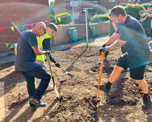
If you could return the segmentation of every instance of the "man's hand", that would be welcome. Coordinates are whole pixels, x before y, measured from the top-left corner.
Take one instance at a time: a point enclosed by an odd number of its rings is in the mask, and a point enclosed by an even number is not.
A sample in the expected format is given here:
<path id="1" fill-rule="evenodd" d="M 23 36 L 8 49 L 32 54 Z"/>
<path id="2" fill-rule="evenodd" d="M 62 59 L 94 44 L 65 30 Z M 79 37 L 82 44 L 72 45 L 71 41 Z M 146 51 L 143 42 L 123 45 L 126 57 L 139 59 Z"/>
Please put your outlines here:
<path id="1" fill-rule="evenodd" d="M 106 44 L 103 44 L 102 47 L 106 47 Z"/>
<path id="2" fill-rule="evenodd" d="M 56 67 L 60 68 L 61 65 L 60 64 L 56 62 L 55 65 Z"/>
<path id="3" fill-rule="evenodd" d="M 45 55 L 46 53 L 46 55 L 50 55 L 50 51 L 46 51 Z"/>
<path id="4" fill-rule="evenodd" d="M 100 52 L 105 52 L 105 47 L 101 47 L 99 50 L 100 54 L 102 53 Z"/>

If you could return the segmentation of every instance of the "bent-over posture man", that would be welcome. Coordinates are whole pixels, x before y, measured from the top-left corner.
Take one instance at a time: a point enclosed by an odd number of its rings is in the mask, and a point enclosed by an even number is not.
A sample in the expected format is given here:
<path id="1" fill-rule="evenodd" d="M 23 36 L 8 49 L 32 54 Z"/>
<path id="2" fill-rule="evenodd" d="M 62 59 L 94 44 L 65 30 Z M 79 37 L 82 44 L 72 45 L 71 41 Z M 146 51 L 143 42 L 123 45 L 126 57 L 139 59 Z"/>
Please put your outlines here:
<path id="1" fill-rule="evenodd" d="M 150 54 L 150 50 L 148 45 L 147 40 L 144 29 L 138 20 L 132 17 L 133 16 L 126 15 L 126 14 L 125 10 L 121 7 L 119 6 L 115 6 L 111 11 L 109 15 L 111 20 L 114 22 L 119 24 L 119 26 L 117 30 L 105 44 L 111 46 L 105 48 L 101 47 L 99 51 L 102 52 L 108 51 L 112 51 L 120 48 L 123 46 L 126 52 L 127 53 L 122 54 L 118 60 L 117 65 L 115 66 L 113 71 L 110 77 L 108 82 L 105 84 L 100 86 L 101 90 L 102 90 L 107 93 L 109 93 L 112 83 L 114 83 L 120 75 L 121 71 L 127 68 L 131 69 L 130 70 L 130 75 L 141 88 L 144 94 L 143 95 L 143 100 L 142 107 L 145 108 L 149 108 L 151 105 L 151 101 L 150 96 L 148 92 L 148 87 L 147 82 L 143 79 L 145 70 L 146 63 L 149 61 Z M 116 42 L 113 44 L 111 43 Z"/>
<path id="2" fill-rule="evenodd" d="M 57 26 L 53 23 L 49 23 L 51 24 L 48 24 L 46 33 L 43 35 L 45 36 L 37 37 L 38 45 L 41 50 L 47 50 L 51 51 L 51 45 L 50 47 L 51 38 L 55 33 L 57 30 Z M 39 64 L 47 70 L 47 68 L 45 64 L 45 56 L 43 55 L 37 55 L 36 59 L 36 63 L 37 63 Z M 54 58 L 50 55 L 49 57 L 51 62 L 52 61 L 55 65 L 56 67 L 60 67 L 60 64 L 56 62 Z M 36 88 L 38 87 L 41 81 L 41 79 L 35 78 L 36 84 Z M 46 90 L 50 90 L 53 89 L 53 85 L 49 84 Z"/>
<path id="3" fill-rule="evenodd" d="M 46 104 L 41 101 L 41 98 L 45 91 L 48 86 L 49 82 L 51 78 L 50 74 L 47 71 L 47 70 L 40 65 L 36 63 L 35 64 L 36 55 L 48 54 L 49 56 L 50 52 L 48 51 L 41 51 L 38 47 L 37 40 L 36 36 L 40 37 L 40 36 L 44 35 L 45 31 L 46 31 L 46 27 L 45 23 L 41 22 L 39 24 L 38 22 L 32 30 L 26 30 L 21 33 L 20 36 L 18 40 L 17 53 L 15 63 L 15 67 L 16 71 L 20 71 L 23 75 L 27 83 L 27 88 L 30 99 L 29 98 L 29 103 L 31 107 L 35 107 L 39 106 L 40 107 L 44 107 Z M 37 89 L 35 91 L 35 82 L 34 77 L 42 79 L 41 80 L 41 82 Z"/>
<path id="4" fill-rule="evenodd" d="M 117 31 L 118 25 L 115 24 L 117 23 L 115 23 L 110 20 L 110 32 L 109 37 L 110 37 Z M 109 53 L 109 51 L 105 51 L 105 58 L 106 60 Z M 121 49 L 122 54 L 124 54 L 126 52 L 122 46 Z M 109 45 L 103 44 L 102 46 L 103 48 L 107 46 L 111 46 Z"/>

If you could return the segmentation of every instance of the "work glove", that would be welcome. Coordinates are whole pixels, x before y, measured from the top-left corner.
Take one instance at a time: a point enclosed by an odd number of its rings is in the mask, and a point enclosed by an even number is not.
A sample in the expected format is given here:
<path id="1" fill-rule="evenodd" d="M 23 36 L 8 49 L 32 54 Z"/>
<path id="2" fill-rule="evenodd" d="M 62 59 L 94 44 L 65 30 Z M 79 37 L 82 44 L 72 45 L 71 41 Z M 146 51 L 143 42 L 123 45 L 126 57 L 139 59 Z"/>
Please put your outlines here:
<path id="1" fill-rule="evenodd" d="M 46 53 L 46 55 L 50 55 L 50 51 L 46 51 L 45 55 Z"/>
<path id="2" fill-rule="evenodd" d="M 103 43 L 102 47 L 106 47 L 105 43 L 104 45 Z"/>
<path id="3" fill-rule="evenodd" d="M 102 53 L 100 52 L 105 52 L 105 47 L 101 47 L 99 50 L 100 54 Z"/>
<path id="4" fill-rule="evenodd" d="M 105 53 L 105 58 L 106 60 L 107 56 L 109 53 L 107 50 Z"/>
<path id="5" fill-rule="evenodd" d="M 110 53 L 107 51 L 105 51 L 105 59 L 108 57 L 106 56 Z M 104 48 L 107 46 L 104 44 L 101 46 Z"/>
<path id="6" fill-rule="evenodd" d="M 55 65 L 56 67 L 60 68 L 61 65 L 60 64 L 56 62 Z"/>

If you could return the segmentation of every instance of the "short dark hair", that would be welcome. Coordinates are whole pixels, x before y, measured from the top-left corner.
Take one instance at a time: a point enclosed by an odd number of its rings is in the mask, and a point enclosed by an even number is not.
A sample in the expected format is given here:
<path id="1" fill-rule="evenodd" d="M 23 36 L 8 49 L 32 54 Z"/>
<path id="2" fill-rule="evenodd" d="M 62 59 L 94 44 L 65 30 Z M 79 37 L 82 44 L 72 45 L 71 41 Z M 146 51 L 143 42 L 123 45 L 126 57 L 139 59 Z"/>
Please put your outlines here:
<path id="1" fill-rule="evenodd" d="M 58 29 L 56 25 L 57 24 L 51 23 L 49 23 L 47 27 L 48 27 L 54 30 L 55 31 L 59 30 Z"/>
<path id="2" fill-rule="evenodd" d="M 126 12 L 123 8 L 123 7 L 119 5 L 114 7 L 113 7 L 109 14 L 109 16 L 111 16 L 115 18 L 118 18 L 119 15 L 126 16 Z"/>

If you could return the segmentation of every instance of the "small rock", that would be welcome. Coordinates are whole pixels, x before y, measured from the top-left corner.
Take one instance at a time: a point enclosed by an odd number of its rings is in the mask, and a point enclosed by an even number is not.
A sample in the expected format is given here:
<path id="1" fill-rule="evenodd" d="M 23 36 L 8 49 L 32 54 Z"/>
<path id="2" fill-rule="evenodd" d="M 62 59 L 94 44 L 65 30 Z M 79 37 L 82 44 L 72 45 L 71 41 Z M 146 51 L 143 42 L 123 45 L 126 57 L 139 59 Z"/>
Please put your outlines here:
<path id="1" fill-rule="evenodd" d="M 139 120 L 135 120 L 135 122 L 141 122 Z"/>
<path id="2" fill-rule="evenodd" d="M 104 114 L 104 117 L 108 116 L 106 115 L 108 114 Z"/>
<path id="3" fill-rule="evenodd" d="M 45 120 L 49 120 L 50 119 L 49 116 L 45 116 Z"/>
<path id="4" fill-rule="evenodd" d="M 111 108 L 107 109 L 110 110 L 111 110 Z"/>

